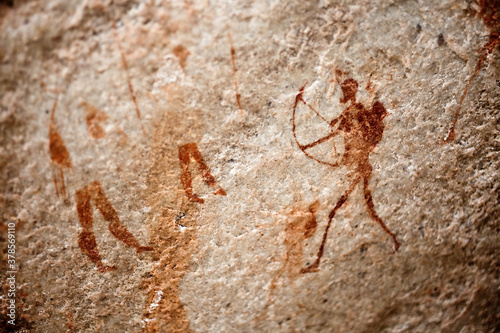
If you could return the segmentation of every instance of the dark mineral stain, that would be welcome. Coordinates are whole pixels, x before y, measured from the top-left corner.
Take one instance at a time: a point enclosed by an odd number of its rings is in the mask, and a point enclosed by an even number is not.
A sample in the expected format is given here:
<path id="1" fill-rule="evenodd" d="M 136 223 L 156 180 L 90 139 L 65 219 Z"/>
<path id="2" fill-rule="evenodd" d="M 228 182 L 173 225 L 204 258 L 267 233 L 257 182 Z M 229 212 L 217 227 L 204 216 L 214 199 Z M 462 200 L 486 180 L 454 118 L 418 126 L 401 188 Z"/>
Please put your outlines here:
<path id="1" fill-rule="evenodd" d="M 440 46 L 440 47 L 444 45 L 445 44 L 445 40 L 443 34 L 439 34 L 437 40 L 438 46 Z"/>
<path id="2" fill-rule="evenodd" d="M 5 7 L 13 8 L 14 6 L 14 1 L 12 0 L 0 0 L 0 10 L 2 6 L 7 6 Z"/>
<path id="3" fill-rule="evenodd" d="M 14 8 L 14 1 L 12 0 L 0 0 L 0 19 L 2 19 L 8 12 Z M 0 53 L 0 63 L 2 59 L 2 56 L 3 58 L 1 51 Z"/>

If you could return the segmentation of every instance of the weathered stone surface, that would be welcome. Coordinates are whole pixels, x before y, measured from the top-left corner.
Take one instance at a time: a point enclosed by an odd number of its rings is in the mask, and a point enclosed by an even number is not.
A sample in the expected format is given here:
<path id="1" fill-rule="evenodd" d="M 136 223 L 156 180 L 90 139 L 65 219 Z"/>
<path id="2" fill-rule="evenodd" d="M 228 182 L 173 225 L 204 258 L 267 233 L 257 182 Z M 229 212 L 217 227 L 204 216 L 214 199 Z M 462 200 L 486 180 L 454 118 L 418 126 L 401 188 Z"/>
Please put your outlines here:
<path id="1" fill-rule="evenodd" d="M 2 283 L 2 331 L 12 332 L 494 332 L 499 326 L 499 245 L 500 111 L 499 2 L 495 0 L 343 1 L 131 1 L 123 0 L 47 1 L 6 1 L 0 4 L 0 148 Z M 16 223 L 16 325 L 8 324 L 8 224 Z"/>

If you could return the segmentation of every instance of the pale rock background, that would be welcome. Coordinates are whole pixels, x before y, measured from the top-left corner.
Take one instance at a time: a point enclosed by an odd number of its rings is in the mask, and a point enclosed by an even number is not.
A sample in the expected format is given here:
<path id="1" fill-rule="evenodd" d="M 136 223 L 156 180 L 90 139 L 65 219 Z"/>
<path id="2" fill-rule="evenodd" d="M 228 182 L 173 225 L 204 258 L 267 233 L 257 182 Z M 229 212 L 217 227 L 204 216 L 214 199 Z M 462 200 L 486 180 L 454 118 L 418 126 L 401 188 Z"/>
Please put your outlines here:
<path id="1" fill-rule="evenodd" d="M 442 146 L 461 95 L 490 33 L 480 16 L 481 4 L 473 0 L 361 1 L 269 1 L 149 0 L 15 1 L 0 4 L 0 110 L 1 222 L 17 221 L 18 287 L 18 326 L 9 327 L 3 314 L 0 330 L 8 332 L 495 332 L 500 326 L 499 310 L 500 144 L 499 47 L 488 57 L 469 90 L 457 124 L 457 139 Z M 292 133 L 292 110 L 298 90 L 307 82 L 304 98 L 330 120 L 343 111 L 335 75 L 337 68 L 360 83 L 358 100 L 368 107 L 377 99 L 389 110 L 382 140 L 369 157 L 374 170 L 370 184 L 377 212 L 403 245 L 394 255 L 392 239 L 369 217 L 359 184 L 332 223 L 319 273 L 278 275 L 286 257 L 286 226 L 293 212 L 304 212 L 318 199 L 317 231 L 302 243 L 304 254 L 297 270 L 314 260 L 330 211 L 348 186 L 347 167 L 330 168 L 309 159 L 299 150 Z M 118 266 L 116 271 L 100 273 L 78 246 L 79 225 L 74 192 L 97 179 L 125 225 L 141 244 L 153 246 L 156 251 L 137 254 L 111 235 L 103 218 L 94 207 L 94 228 L 101 256 L 106 264 Z M 206 200 L 204 204 L 189 202 L 181 186 L 178 146 L 195 141 L 217 182 L 228 195 L 215 195 L 194 170 L 194 191 Z M 72 159 L 73 170 L 65 170 L 66 197 L 56 195 L 49 152 L 50 111 L 57 98 L 56 123 Z M 87 130 L 83 101 L 105 112 L 109 118 L 100 123 L 107 136 L 95 140 Z M 304 117 L 298 131 L 304 142 L 318 137 L 322 125 L 313 117 Z M 120 53 L 121 45 L 142 118 L 138 120 Z M 7 228 L 2 226 L 1 242 L 5 260 Z M 229 34 L 233 42 L 237 72 L 233 72 Z M 235 80 L 241 97 L 241 111 L 235 101 Z M 178 55 L 187 56 L 183 69 Z M 0 275 L 5 281 L 3 259 Z"/>

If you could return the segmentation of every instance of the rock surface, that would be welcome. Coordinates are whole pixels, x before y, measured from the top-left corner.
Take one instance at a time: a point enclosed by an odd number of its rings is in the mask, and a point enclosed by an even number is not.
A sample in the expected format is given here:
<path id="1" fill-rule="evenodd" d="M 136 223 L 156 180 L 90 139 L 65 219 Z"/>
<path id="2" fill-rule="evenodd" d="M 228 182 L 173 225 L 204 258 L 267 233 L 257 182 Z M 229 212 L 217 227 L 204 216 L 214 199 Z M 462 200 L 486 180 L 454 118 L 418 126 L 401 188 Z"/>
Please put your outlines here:
<path id="1" fill-rule="evenodd" d="M 80 1 L 13 1 L 0 2 L 0 180 L 2 308 L 0 330 L 7 332 L 493 332 L 500 327 L 499 276 L 500 184 L 500 103 L 499 0 L 337 1 L 209 1 L 201 0 L 169 1 L 88 0 Z M 8 324 L 8 237 L 9 223 L 16 224 L 16 325 Z"/>

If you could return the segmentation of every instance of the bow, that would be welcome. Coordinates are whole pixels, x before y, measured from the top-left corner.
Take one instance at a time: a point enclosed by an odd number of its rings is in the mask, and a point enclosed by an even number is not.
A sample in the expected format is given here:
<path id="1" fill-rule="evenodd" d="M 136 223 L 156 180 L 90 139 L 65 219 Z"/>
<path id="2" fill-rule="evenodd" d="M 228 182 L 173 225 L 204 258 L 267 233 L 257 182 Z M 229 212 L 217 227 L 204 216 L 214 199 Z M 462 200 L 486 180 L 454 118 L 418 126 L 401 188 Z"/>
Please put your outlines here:
<path id="1" fill-rule="evenodd" d="M 294 105 L 293 109 L 292 120 L 292 129 L 294 138 L 300 150 L 309 158 L 321 164 L 326 165 L 333 167 L 337 167 L 339 164 L 339 162 L 332 163 L 321 160 L 309 154 L 306 150 L 327 141 L 332 138 L 338 135 L 338 130 L 332 132 L 326 136 L 319 139 L 315 141 L 305 145 L 300 144 L 297 138 L 296 132 L 296 128 L 295 119 L 296 109 L 299 102 L 303 103 L 320 118 L 325 122 L 331 127 L 335 126 L 340 118 L 335 119 L 330 122 L 325 119 L 319 112 L 312 107 L 303 99 L 303 94 L 307 83 L 307 81 L 296 96 Z M 335 145 L 334 148 L 336 150 Z"/>

